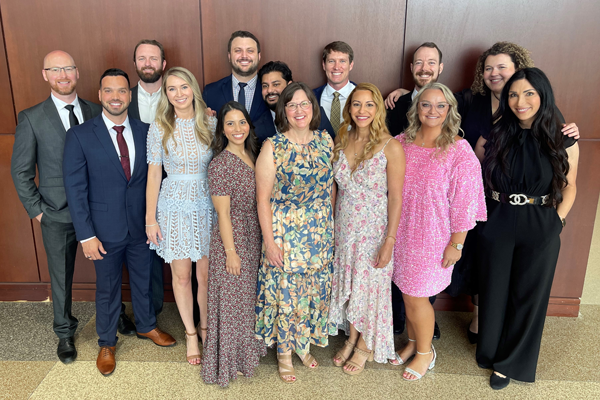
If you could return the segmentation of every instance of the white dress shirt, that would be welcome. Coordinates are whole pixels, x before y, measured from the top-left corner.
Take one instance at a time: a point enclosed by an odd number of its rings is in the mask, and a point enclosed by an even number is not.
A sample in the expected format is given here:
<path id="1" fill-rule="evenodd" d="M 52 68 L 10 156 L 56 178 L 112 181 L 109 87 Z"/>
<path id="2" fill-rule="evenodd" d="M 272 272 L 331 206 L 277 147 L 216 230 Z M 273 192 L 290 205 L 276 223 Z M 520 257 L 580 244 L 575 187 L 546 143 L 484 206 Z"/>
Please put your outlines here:
<path id="1" fill-rule="evenodd" d="M 328 119 L 331 121 L 331 110 L 332 102 L 334 98 L 334 93 L 336 90 L 328 84 L 327 84 L 321 96 L 320 104 L 324 109 Z M 342 89 L 336 91 L 340 93 L 339 99 L 340 103 L 340 123 L 344 122 L 343 121 L 343 110 L 347 100 L 350 94 L 355 87 L 356 86 L 349 81 Z"/>
<path id="2" fill-rule="evenodd" d="M 411 96 L 411 101 L 415 101 L 414 100 L 418 93 L 418 89 L 416 88 L 414 88 L 414 89 Z"/>
<path id="3" fill-rule="evenodd" d="M 130 126 L 128 116 L 122 125 L 126 128 L 123 131 L 123 135 L 127 144 L 128 148 L 130 162 L 131 174 L 133 174 L 134 165 L 135 161 L 135 147 L 133 138 L 133 134 Z M 120 150 L 118 145 L 117 136 L 117 132 L 112 128 L 117 125 L 107 118 L 103 111 L 102 113 L 102 117 L 107 128 L 112 141 L 116 151 L 120 158 Z M 92 237 L 79 241 L 83 243 L 97 237 L 92 235 Z"/>
<path id="4" fill-rule="evenodd" d="M 161 95 L 161 89 L 153 93 L 146 92 L 139 81 L 138 86 L 138 103 L 140 118 L 143 122 L 150 124 L 155 121 L 156 112 L 157 108 Z"/>
<path id="5" fill-rule="evenodd" d="M 64 107 L 70 104 L 55 97 L 51 92 L 51 97 L 56 107 L 62 123 L 66 131 L 71 128 L 69 121 L 69 110 Z M 84 119 L 81 107 L 77 95 L 75 99 L 71 104 L 74 106 L 74 112 L 80 124 L 84 123 Z"/>

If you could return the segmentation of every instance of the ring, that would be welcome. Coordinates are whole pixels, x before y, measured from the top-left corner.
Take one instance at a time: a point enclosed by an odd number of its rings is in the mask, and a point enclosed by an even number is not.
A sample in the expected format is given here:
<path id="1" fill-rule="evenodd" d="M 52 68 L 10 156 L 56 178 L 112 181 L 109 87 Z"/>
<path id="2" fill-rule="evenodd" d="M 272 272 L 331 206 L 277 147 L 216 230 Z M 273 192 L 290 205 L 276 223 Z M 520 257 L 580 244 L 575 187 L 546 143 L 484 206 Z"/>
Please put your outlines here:
<path id="1" fill-rule="evenodd" d="M 91 256 L 86 256 L 86 258 L 91 259 Z"/>

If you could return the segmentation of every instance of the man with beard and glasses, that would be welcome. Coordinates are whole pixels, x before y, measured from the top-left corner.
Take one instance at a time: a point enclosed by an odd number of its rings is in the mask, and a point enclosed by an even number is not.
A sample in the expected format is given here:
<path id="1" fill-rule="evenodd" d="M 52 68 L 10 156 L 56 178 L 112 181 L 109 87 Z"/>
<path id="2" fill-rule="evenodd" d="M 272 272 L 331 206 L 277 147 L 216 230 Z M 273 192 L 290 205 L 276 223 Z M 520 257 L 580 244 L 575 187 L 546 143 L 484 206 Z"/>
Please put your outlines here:
<path id="1" fill-rule="evenodd" d="M 121 305 L 122 266 L 125 261 L 128 269 L 138 338 L 152 340 L 156 345 L 167 347 L 175 345 L 176 340 L 156 327 L 156 317 L 152 301 L 151 275 L 153 258 L 148 244 L 145 230 L 146 190 L 148 167 L 146 160 L 146 142 L 149 125 L 133 118 L 128 118 L 127 110 L 131 100 L 130 84 L 127 74 L 119 69 L 109 69 L 101 76 L 99 96 L 103 109 L 101 114 L 81 125 L 73 127 L 66 132 L 63 165 L 64 185 L 77 238 L 81 242 L 85 257 L 94 262 L 96 273 L 96 327 L 100 349 L 97 359 L 97 367 L 101 374 L 107 376 L 113 373 L 116 366 L 115 355 L 117 339 L 116 335 Z"/>
<path id="2" fill-rule="evenodd" d="M 162 77 L 166 65 L 166 61 L 164 55 L 164 49 L 161 43 L 155 40 L 144 39 L 137 44 L 134 50 L 134 64 L 137 73 L 140 79 L 137 85 L 131 88 L 132 98 L 128 113 L 130 117 L 138 119 L 146 123 L 150 124 L 154 122 L 157 106 L 161 95 Z"/>
<path id="3" fill-rule="evenodd" d="M 144 39 L 135 46 L 133 59 L 137 74 L 141 80 L 131 90 L 132 99 L 128 111 L 128 115 L 149 124 L 154 122 L 157 106 L 161 95 L 162 77 L 166 64 L 163 45 L 156 40 Z M 164 298 L 163 260 L 152 250 L 154 258 L 152 276 L 153 302 L 154 308 L 157 315 L 162 311 Z M 125 309 L 123 305 L 121 321 L 118 328 L 119 333 L 132 336 L 135 332 L 135 325 L 125 316 Z M 163 180 L 166 175 L 163 171 Z"/>
<path id="4" fill-rule="evenodd" d="M 51 283 L 52 301 L 54 318 L 53 329 L 59 339 L 57 354 L 60 360 L 65 364 L 76 360 L 77 353 L 74 343 L 74 336 L 79 321 L 71 314 L 72 306 L 72 286 L 77 245 L 74 228 L 68 206 L 62 178 L 62 163 L 65 133 L 70 128 L 96 116 L 101 112 L 101 106 L 77 97 L 76 88 L 79 72 L 72 57 L 65 52 L 56 50 L 50 53 L 44 58 L 42 76 L 49 83 L 51 91 L 50 97 L 44 101 L 19 113 L 11 163 L 11 173 L 17 193 L 30 218 L 34 218 L 40 221 L 44 246 L 46 252 Z M 36 184 L 36 167 L 38 172 L 39 184 Z"/>
<path id="5" fill-rule="evenodd" d="M 277 102 L 282 92 L 292 81 L 292 72 L 289 68 L 286 63 L 279 61 L 270 61 L 260 68 L 258 73 L 258 77 L 262 87 L 262 96 L 264 101 L 270 110 L 271 117 L 274 125 L 275 117 L 275 110 Z M 324 129 L 333 136 L 334 133 L 330 123 L 326 118 L 322 118 L 318 129 L 323 130 Z M 323 107 L 320 107 L 321 115 L 325 115 Z"/>
<path id="6" fill-rule="evenodd" d="M 422 87 L 431 82 L 436 82 L 443 70 L 442 53 L 435 43 L 429 42 L 425 42 L 416 49 L 413 54 L 413 60 L 410 67 L 414 82 L 414 90 L 401 96 L 395 101 L 390 98 L 394 93 L 387 98 L 386 105 L 390 109 L 387 114 L 387 126 L 393 136 L 400 134 L 408 127 L 408 120 L 406 115 L 412 103 L 412 101 Z"/>
<path id="7" fill-rule="evenodd" d="M 260 88 L 257 88 L 258 84 L 257 72 L 260 59 L 260 44 L 258 40 L 252 33 L 245 31 L 236 31 L 231 36 L 228 43 L 228 59 L 232 69 L 232 74 L 218 81 L 206 85 L 202 96 L 208 107 L 217 112 L 229 101 L 238 101 L 245 107 L 249 114 L 254 127 L 254 131 L 260 142 L 276 133 L 267 105 L 263 102 Z"/>
<path id="8" fill-rule="evenodd" d="M 405 94 L 399 98 L 387 113 L 387 125 L 391 135 L 395 136 L 403 132 L 408 126 L 408 120 L 406 115 L 412 104 L 412 101 L 422 87 L 431 82 L 436 82 L 443 69 L 442 57 L 442 53 L 435 43 L 429 42 L 425 42 L 416 49 L 413 54 L 413 61 L 410 66 L 415 86 L 413 91 Z M 400 334 L 404 331 L 405 323 L 405 309 L 401 290 L 394 284 L 392 284 L 392 299 L 394 326 L 394 334 Z M 434 328 L 434 334 L 433 339 L 439 339 L 441 334 L 437 321 Z M 436 295 L 429 298 L 432 305 L 435 301 Z"/>

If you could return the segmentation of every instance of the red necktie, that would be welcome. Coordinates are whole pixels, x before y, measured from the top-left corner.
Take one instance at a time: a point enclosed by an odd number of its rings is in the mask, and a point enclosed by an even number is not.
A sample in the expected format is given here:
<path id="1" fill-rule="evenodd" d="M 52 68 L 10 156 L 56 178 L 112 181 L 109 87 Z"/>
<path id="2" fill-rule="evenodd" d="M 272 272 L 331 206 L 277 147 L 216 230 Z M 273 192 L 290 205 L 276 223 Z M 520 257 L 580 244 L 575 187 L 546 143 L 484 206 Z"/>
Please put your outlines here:
<path id="1" fill-rule="evenodd" d="M 128 147 L 123 135 L 124 126 L 114 126 L 113 128 L 117 133 L 117 140 L 120 153 L 120 161 L 127 179 L 129 181 L 131 177 L 131 172 L 129 154 Z"/>

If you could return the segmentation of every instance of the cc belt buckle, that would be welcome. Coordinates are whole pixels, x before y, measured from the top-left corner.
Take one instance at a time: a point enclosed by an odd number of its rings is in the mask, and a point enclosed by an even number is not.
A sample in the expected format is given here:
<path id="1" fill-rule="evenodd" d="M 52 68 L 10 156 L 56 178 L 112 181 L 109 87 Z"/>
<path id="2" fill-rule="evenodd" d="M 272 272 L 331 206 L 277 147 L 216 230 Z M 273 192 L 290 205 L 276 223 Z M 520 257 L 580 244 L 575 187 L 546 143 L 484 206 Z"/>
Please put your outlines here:
<path id="1" fill-rule="evenodd" d="M 508 196 L 510 200 L 509 203 L 512 205 L 520 205 L 520 206 L 524 205 L 528 203 L 528 198 L 526 195 L 522 194 L 512 194 Z"/>

